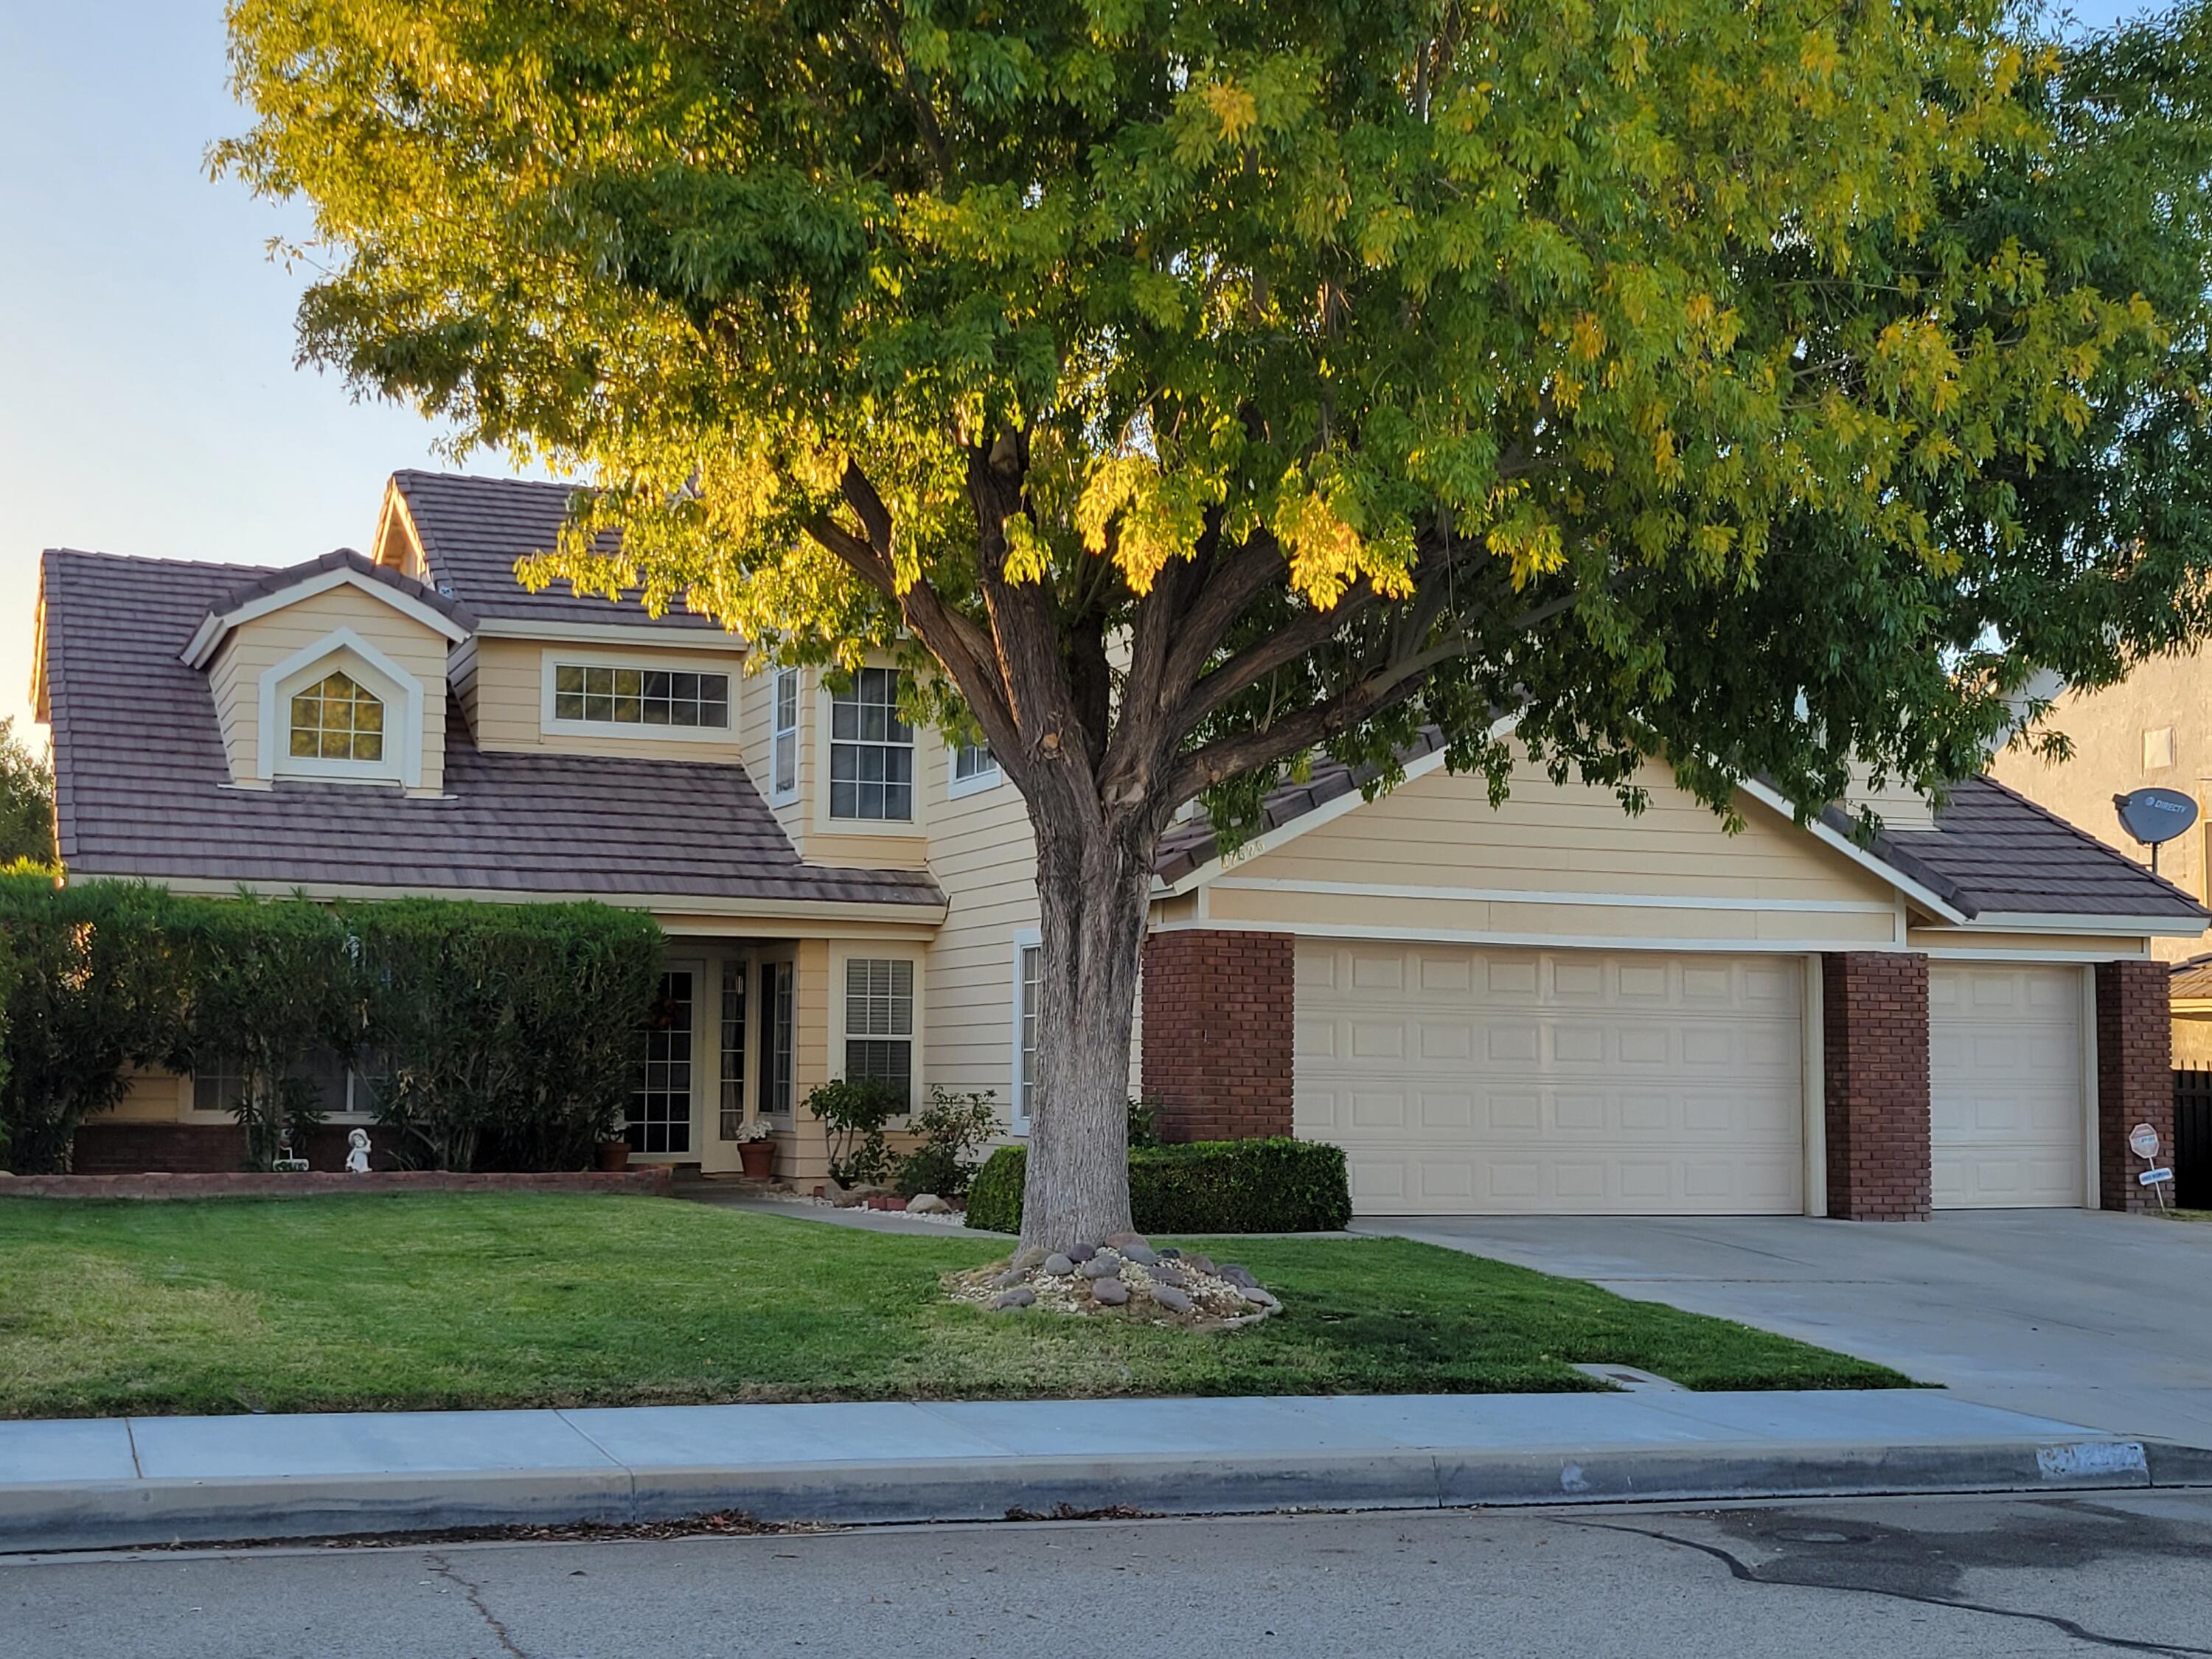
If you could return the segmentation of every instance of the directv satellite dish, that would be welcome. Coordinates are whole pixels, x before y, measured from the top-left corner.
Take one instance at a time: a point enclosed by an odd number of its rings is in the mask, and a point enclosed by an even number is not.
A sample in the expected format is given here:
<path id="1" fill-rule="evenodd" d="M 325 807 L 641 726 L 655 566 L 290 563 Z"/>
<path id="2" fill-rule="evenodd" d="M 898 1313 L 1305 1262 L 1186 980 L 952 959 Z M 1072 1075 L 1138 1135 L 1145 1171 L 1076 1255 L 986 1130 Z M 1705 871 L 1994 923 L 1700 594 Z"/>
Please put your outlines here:
<path id="1" fill-rule="evenodd" d="M 2171 788 L 2154 787 L 2139 789 L 2113 799 L 2122 825 L 2135 840 L 2152 848 L 2151 868 L 2156 872 L 2158 845 L 2184 834 L 2196 821 L 2199 809 L 2189 795 Z"/>

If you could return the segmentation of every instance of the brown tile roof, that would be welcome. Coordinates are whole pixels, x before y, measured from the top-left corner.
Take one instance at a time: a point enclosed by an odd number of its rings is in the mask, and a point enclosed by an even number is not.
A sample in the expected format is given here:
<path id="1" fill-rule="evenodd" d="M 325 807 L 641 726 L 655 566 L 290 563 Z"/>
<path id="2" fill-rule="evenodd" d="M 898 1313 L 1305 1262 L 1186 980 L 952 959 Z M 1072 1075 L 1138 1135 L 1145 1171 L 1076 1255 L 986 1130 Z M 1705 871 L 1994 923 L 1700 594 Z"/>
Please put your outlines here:
<path id="1" fill-rule="evenodd" d="M 1869 850 L 1875 856 L 1968 916 L 2008 913 L 2093 917 L 2205 919 L 2208 913 L 2191 898 L 2113 848 L 1985 776 L 1958 783 L 1931 830 L 1886 830 Z M 1271 830 L 1364 787 L 1374 774 L 1325 760 L 1316 762 L 1306 783 L 1283 785 L 1265 798 L 1264 828 Z M 1171 884 L 1212 860 L 1217 841 L 1203 818 L 1174 827 L 1163 837 L 1157 873 Z M 1441 735 L 1431 731 L 1402 753 L 1407 763 L 1442 746 Z M 1824 817 L 1830 826 L 1848 836 L 1851 820 L 1832 807 Z"/>
<path id="2" fill-rule="evenodd" d="M 941 905 L 942 895 L 927 872 L 804 866 L 739 765 L 477 750 L 455 708 L 449 708 L 446 799 L 413 799 L 388 788 L 295 781 L 264 791 L 228 787 L 228 770 L 206 680 L 178 654 L 211 607 L 272 573 L 252 567 L 50 550 L 41 569 L 60 851 L 66 864 L 82 874 L 488 891 Z"/>
<path id="3" fill-rule="evenodd" d="M 2170 996 L 2175 999 L 2202 999 L 2212 997 L 2212 952 L 2194 957 L 2172 964 L 2169 981 Z"/>
<path id="4" fill-rule="evenodd" d="M 339 548 L 313 560 L 266 573 L 229 591 L 210 605 L 210 615 L 226 615 L 262 598 L 273 595 L 331 570 L 343 567 L 428 606 L 464 629 L 473 631 L 476 617 L 464 604 L 390 568 L 380 566 L 352 548 Z"/>
<path id="5" fill-rule="evenodd" d="M 392 475 L 424 550 L 432 582 L 482 617 L 605 625 L 617 623 L 690 630 L 721 629 L 714 618 L 691 613 L 679 602 L 659 619 L 645 611 L 638 589 L 626 590 L 620 604 L 596 596 L 578 596 L 563 582 L 533 594 L 515 576 L 517 560 L 553 549 L 578 487 L 566 483 L 504 479 L 404 470 Z M 611 552 L 618 538 L 603 535 L 597 546 Z"/>

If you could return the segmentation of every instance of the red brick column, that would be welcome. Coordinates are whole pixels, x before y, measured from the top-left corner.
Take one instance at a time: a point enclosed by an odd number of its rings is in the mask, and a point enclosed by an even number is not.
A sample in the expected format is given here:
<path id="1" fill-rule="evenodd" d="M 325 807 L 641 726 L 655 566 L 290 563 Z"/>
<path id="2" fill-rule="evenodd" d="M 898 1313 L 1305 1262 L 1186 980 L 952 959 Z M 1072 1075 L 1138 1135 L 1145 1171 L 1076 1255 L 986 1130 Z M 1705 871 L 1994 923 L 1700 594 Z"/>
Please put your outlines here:
<path id="1" fill-rule="evenodd" d="M 1291 1133 L 1295 1014 L 1295 940 L 1285 934 L 1200 929 L 1155 933 L 1146 939 L 1143 967 L 1141 1067 L 1143 1095 L 1155 1105 L 1160 1135 L 1170 1141 L 1254 1138 Z"/>
<path id="2" fill-rule="evenodd" d="M 1927 957 L 1917 952 L 1838 952 L 1824 956 L 1822 988 L 1828 1215 L 1860 1221 L 1927 1219 L 1930 1208 L 1930 1102 Z"/>
<path id="3" fill-rule="evenodd" d="M 2155 1206 L 2158 1200 L 2136 1179 L 2147 1166 L 2126 1145 L 2128 1132 L 2137 1123 L 2148 1122 L 2160 1135 L 2160 1163 L 2170 1163 L 2174 1133 L 2168 964 L 2156 960 L 2100 963 L 2094 969 L 2096 1000 L 2097 1126 L 2100 1206 L 2109 1210 L 2138 1210 Z"/>

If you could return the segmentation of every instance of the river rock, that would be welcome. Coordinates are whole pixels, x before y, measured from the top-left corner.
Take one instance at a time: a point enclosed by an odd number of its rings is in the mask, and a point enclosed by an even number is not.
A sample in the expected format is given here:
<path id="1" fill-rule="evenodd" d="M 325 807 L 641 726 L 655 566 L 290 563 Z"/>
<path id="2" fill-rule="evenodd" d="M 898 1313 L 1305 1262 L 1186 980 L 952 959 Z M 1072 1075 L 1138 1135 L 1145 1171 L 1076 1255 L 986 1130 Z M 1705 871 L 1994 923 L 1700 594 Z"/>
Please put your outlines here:
<path id="1" fill-rule="evenodd" d="M 1091 1244 L 1079 1243 L 1070 1247 L 1066 1253 L 1071 1260 L 1079 1264 L 1089 1261 L 1097 1255 L 1097 1248 Z"/>
<path id="2" fill-rule="evenodd" d="M 1182 1265 L 1194 1272 L 1211 1275 L 1216 1274 L 1218 1270 L 1212 1258 L 1201 1254 L 1194 1253 L 1181 1258 Z"/>
<path id="3" fill-rule="evenodd" d="M 1099 1279 L 1090 1285 L 1090 1296 L 1093 1302 L 1104 1306 L 1117 1306 L 1125 1304 L 1130 1300 L 1131 1291 L 1127 1285 L 1117 1279 Z"/>
<path id="4" fill-rule="evenodd" d="M 948 1202 L 936 1194 L 925 1193 L 918 1194 L 908 1200 L 906 1209 L 908 1213 L 948 1213 L 951 1207 Z"/>
<path id="5" fill-rule="evenodd" d="M 1146 1267 L 1147 1277 L 1156 1285 L 1164 1285 L 1181 1289 L 1188 1289 L 1191 1282 L 1189 1276 L 1173 1261 L 1162 1261 Z"/>
<path id="6" fill-rule="evenodd" d="M 1038 1267 L 1051 1253 L 1039 1245 L 1021 1249 L 1012 1259 L 1012 1264 L 1014 1268 L 1026 1272 Z"/>
<path id="7" fill-rule="evenodd" d="M 1264 1289 L 1239 1286 L 1239 1295 L 1247 1304 L 1261 1308 L 1271 1312 L 1280 1310 L 1281 1304 L 1277 1297 Z"/>
<path id="8" fill-rule="evenodd" d="M 1147 1241 L 1142 1234 L 1133 1231 L 1123 1231 L 1109 1235 L 1101 1242 L 1103 1247 L 1117 1249 L 1124 1249 L 1130 1245 L 1146 1245 Z"/>
<path id="9" fill-rule="evenodd" d="M 1151 1289 L 1151 1297 L 1158 1305 L 1176 1312 L 1188 1312 L 1193 1305 L 1191 1297 L 1184 1291 L 1171 1286 L 1155 1283 Z"/>
<path id="10" fill-rule="evenodd" d="M 993 1298 L 990 1306 L 994 1310 L 1013 1310 L 1029 1307 L 1036 1301 L 1035 1291 L 1024 1285 L 1005 1290 Z"/>
<path id="11" fill-rule="evenodd" d="M 1065 1276 L 1073 1273 L 1076 1265 L 1066 1254 L 1056 1252 L 1047 1256 L 1041 1267 L 1041 1271 L 1049 1276 Z"/>
<path id="12" fill-rule="evenodd" d="M 1120 1258 L 1110 1255 L 1099 1255 L 1081 1264 L 1079 1271 L 1085 1278 L 1096 1281 L 1103 1281 L 1117 1277 L 1121 1265 Z"/>
<path id="13" fill-rule="evenodd" d="M 1217 1275 L 1232 1285 L 1245 1288 L 1256 1288 L 1259 1281 L 1249 1270 L 1238 1264 L 1225 1264 L 1216 1270 Z"/>
<path id="14" fill-rule="evenodd" d="M 1162 1259 L 1151 1247 L 1142 1243 L 1136 1243 L 1123 1248 L 1121 1252 L 1126 1259 L 1140 1266 L 1149 1266 Z"/>

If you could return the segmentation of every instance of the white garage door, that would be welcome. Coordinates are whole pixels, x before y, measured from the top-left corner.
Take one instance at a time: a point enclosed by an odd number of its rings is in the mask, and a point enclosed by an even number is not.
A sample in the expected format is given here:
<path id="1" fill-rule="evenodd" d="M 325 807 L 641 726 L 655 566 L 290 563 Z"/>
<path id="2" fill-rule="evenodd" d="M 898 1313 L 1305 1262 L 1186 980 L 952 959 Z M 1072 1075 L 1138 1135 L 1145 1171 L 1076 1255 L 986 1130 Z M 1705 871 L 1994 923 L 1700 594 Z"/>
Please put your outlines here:
<path id="1" fill-rule="evenodd" d="M 1790 958 L 1563 952 L 1301 940 L 1297 957 L 1297 1133 L 1346 1148 L 1355 1209 L 1368 1213 L 1797 1213 L 1802 1209 L 1801 967 Z"/>
<path id="2" fill-rule="evenodd" d="M 2079 1206 L 2083 1203 L 2086 1115 L 2081 1027 L 2081 970 L 2076 968 L 1936 964 L 1929 975 L 1932 1201 L 1936 1207 Z"/>

